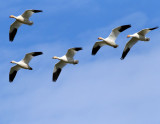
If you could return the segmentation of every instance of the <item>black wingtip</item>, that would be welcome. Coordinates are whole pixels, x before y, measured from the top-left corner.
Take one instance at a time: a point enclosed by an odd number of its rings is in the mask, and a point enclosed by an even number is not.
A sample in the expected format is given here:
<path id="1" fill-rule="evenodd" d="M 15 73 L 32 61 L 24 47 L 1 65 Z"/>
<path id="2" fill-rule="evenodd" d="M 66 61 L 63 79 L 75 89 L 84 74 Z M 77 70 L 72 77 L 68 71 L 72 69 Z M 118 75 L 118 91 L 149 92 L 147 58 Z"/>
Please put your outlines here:
<path id="1" fill-rule="evenodd" d="M 52 81 L 55 82 L 56 82 L 60 74 L 61 70 L 61 68 L 58 68 L 56 72 L 53 73 Z"/>
<path id="2" fill-rule="evenodd" d="M 95 56 L 97 54 L 92 53 L 91 55 Z"/>
<path id="3" fill-rule="evenodd" d="M 54 79 L 51 81 L 56 82 L 57 79 Z"/>
<path id="4" fill-rule="evenodd" d="M 96 54 L 96 53 L 93 49 L 91 55 L 95 56 Z"/>
<path id="5" fill-rule="evenodd" d="M 44 12 L 42 10 L 31 10 L 35 13 Z"/>
<path id="6" fill-rule="evenodd" d="M 33 70 L 34 69 L 30 67 L 29 70 Z"/>
<path id="7" fill-rule="evenodd" d="M 42 55 L 44 53 L 42 52 L 35 52 L 31 55 L 34 56 Z"/>
<path id="8" fill-rule="evenodd" d="M 92 49 L 92 55 L 96 55 L 96 54 L 101 47 L 101 46 L 98 45 L 98 46 Z"/>
<path id="9" fill-rule="evenodd" d="M 17 71 L 15 71 L 11 74 L 9 74 L 9 82 L 12 83 L 17 73 Z"/>
<path id="10" fill-rule="evenodd" d="M 9 40 L 11 42 L 13 42 L 14 38 L 10 38 L 12 37 L 10 35 Z"/>
<path id="11" fill-rule="evenodd" d="M 74 49 L 75 51 L 79 51 L 82 50 L 82 47 L 75 47 Z"/>
<path id="12" fill-rule="evenodd" d="M 9 80 L 10 84 L 11 83 L 14 82 Z"/>
<path id="13" fill-rule="evenodd" d="M 14 39 L 17 32 L 17 29 L 15 27 L 12 32 L 9 33 L 9 40 L 12 42 Z"/>
<path id="14" fill-rule="evenodd" d="M 131 27 L 131 24 L 127 25 L 122 25 L 120 29 L 119 28 L 119 32 L 122 32 L 127 29 Z"/>
<path id="15" fill-rule="evenodd" d="M 130 50 L 130 48 L 128 48 L 124 51 L 123 51 L 121 59 L 122 61 L 124 59 Z"/>
<path id="16" fill-rule="evenodd" d="M 156 27 L 152 28 L 148 29 L 150 30 L 153 30 L 159 28 L 157 25 Z"/>
<path id="17" fill-rule="evenodd" d="M 122 57 L 119 59 L 123 60 L 125 58 Z"/>

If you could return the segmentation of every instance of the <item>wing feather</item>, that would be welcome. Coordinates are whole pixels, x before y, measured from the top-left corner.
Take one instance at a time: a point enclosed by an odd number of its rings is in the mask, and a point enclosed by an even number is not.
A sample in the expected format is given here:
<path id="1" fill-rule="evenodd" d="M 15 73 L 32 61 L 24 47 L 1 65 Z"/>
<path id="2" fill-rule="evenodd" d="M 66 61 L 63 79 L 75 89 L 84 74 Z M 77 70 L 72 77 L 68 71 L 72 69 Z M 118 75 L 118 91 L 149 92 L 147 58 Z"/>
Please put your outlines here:
<path id="1" fill-rule="evenodd" d="M 15 22 L 11 24 L 9 34 L 9 40 L 12 42 L 13 41 L 18 29 L 18 28 L 23 24 L 17 21 L 15 21 Z"/>
<path id="2" fill-rule="evenodd" d="M 108 38 L 112 40 L 113 41 L 115 41 L 120 33 L 131 27 L 131 25 L 123 25 L 118 27 L 114 29 L 113 29 Z"/>
<path id="3" fill-rule="evenodd" d="M 26 10 L 22 15 L 22 17 L 29 19 L 32 15 L 34 13 L 42 12 L 42 10 Z"/>
<path id="4" fill-rule="evenodd" d="M 18 65 L 13 66 L 10 70 L 9 77 L 9 82 L 13 82 L 14 79 L 18 71 L 19 69 L 20 71 L 20 66 Z"/>
<path id="5" fill-rule="evenodd" d="M 76 48 L 72 48 L 68 49 L 67 53 L 66 54 L 67 57 L 69 58 L 73 58 L 74 56 L 77 52 L 78 51 L 83 49 L 80 47 L 74 47 Z"/>
<path id="6" fill-rule="evenodd" d="M 52 80 L 53 80 L 55 83 L 58 78 L 60 74 L 62 69 L 66 64 L 64 61 L 58 61 L 60 62 L 56 63 L 54 67 Z"/>
<path id="7" fill-rule="evenodd" d="M 138 32 L 138 34 L 144 36 L 151 31 L 157 29 L 159 27 L 153 27 L 155 28 L 150 28 L 144 29 Z"/>
<path id="8" fill-rule="evenodd" d="M 137 43 L 138 39 L 136 38 L 131 38 L 127 43 L 125 46 L 125 47 L 122 54 L 121 60 L 123 60 L 126 56 L 130 50 L 133 46 L 134 45 Z"/>
<path id="9" fill-rule="evenodd" d="M 96 55 L 96 54 L 102 46 L 106 45 L 105 41 L 97 41 L 94 45 L 92 49 L 92 55 Z"/>
<path id="10" fill-rule="evenodd" d="M 40 52 L 30 52 L 32 53 L 27 53 L 22 61 L 23 61 L 28 64 L 34 56 L 42 55 L 44 53 Z"/>

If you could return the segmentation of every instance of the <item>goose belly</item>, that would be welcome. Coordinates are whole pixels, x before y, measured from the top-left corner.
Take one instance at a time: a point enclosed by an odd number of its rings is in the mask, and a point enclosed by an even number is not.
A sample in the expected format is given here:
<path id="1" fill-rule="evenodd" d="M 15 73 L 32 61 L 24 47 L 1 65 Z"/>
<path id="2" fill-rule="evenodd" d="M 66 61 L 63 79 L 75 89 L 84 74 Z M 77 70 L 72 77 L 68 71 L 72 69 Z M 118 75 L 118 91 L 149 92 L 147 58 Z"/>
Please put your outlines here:
<path id="1" fill-rule="evenodd" d="M 73 58 L 68 58 L 70 57 L 63 56 L 62 58 L 61 56 L 61 60 L 67 63 L 72 63 L 70 64 L 74 63 L 74 62 Z"/>
<path id="2" fill-rule="evenodd" d="M 18 65 L 22 68 L 27 69 L 29 69 L 29 66 L 27 64 L 23 63 L 19 63 Z"/>
<path id="3" fill-rule="evenodd" d="M 16 20 L 20 22 L 21 23 L 31 25 L 33 23 L 31 22 L 27 19 L 23 18 L 22 16 L 18 16 Z"/>
<path id="4" fill-rule="evenodd" d="M 108 41 L 109 40 L 105 41 L 106 44 L 110 46 L 115 47 L 116 45 L 116 43 L 110 40 Z"/>
<path id="5" fill-rule="evenodd" d="M 18 21 L 22 23 L 26 20 L 21 16 L 19 16 L 15 19 Z"/>

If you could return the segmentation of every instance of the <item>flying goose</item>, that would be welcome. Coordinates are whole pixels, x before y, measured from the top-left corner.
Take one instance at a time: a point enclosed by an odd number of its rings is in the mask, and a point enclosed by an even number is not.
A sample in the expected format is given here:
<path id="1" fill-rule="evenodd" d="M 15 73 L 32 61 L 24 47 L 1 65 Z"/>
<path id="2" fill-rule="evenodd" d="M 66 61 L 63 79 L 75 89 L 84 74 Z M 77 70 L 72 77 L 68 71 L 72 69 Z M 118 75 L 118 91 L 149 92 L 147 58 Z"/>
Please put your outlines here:
<path id="1" fill-rule="evenodd" d="M 96 54 L 101 47 L 105 45 L 107 45 L 111 46 L 115 48 L 119 47 L 118 46 L 115 42 L 115 41 L 120 33 L 127 29 L 131 27 L 131 25 L 123 25 L 118 27 L 114 29 L 113 29 L 109 36 L 106 38 L 99 37 L 98 39 L 103 41 L 97 41 L 94 45 L 92 51 L 92 55 L 96 55 Z"/>
<path id="2" fill-rule="evenodd" d="M 121 60 L 123 60 L 126 56 L 134 44 L 135 45 L 139 40 L 142 41 L 150 41 L 150 38 L 145 37 L 146 34 L 151 31 L 158 28 L 159 27 L 153 27 L 155 28 L 150 28 L 144 29 L 138 32 L 133 34 L 134 35 L 127 35 L 127 38 L 132 37 L 126 44 L 122 54 Z"/>
<path id="3" fill-rule="evenodd" d="M 41 10 L 26 10 L 23 14 L 18 16 L 11 15 L 8 17 L 13 18 L 17 20 L 15 22 L 11 24 L 9 34 L 9 40 L 12 42 L 13 41 L 19 27 L 23 24 L 31 25 L 34 23 L 28 19 L 32 16 L 33 13 L 38 13 L 43 11 Z"/>
<path id="4" fill-rule="evenodd" d="M 27 53 L 24 58 L 23 60 L 22 58 L 22 60 L 18 62 L 14 61 L 9 62 L 17 65 L 13 66 L 10 70 L 9 77 L 9 82 L 13 82 L 14 79 L 17 73 L 17 71 L 21 69 L 21 68 L 26 69 L 32 70 L 32 69 L 29 65 L 30 60 L 34 57 L 40 55 L 44 53 L 41 52 L 30 52 L 32 53 Z"/>
<path id="5" fill-rule="evenodd" d="M 67 63 L 72 64 L 78 64 L 79 61 L 78 60 L 74 60 L 74 58 L 73 58 L 77 51 L 82 50 L 82 48 L 80 47 L 74 47 L 76 48 L 72 48 L 68 49 L 67 53 L 65 53 L 67 54 L 61 57 L 54 56 L 52 59 L 56 59 L 61 60 L 57 63 L 56 63 L 54 67 L 52 80 L 55 82 L 57 81 L 55 80 L 57 80 L 60 73 L 62 69 Z"/>

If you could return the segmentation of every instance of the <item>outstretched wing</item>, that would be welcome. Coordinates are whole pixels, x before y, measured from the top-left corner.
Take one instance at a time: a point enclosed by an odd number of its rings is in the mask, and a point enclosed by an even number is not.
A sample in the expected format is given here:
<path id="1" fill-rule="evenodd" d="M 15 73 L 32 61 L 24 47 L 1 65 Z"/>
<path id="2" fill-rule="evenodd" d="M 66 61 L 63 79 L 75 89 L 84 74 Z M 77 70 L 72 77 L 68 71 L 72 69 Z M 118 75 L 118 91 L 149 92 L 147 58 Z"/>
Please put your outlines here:
<path id="1" fill-rule="evenodd" d="M 159 27 L 153 27 L 155 28 L 150 28 L 144 29 L 138 32 L 138 34 L 144 36 L 149 32 L 158 28 Z"/>
<path id="2" fill-rule="evenodd" d="M 131 38 L 127 43 L 125 46 L 125 47 L 122 54 L 121 60 L 123 60 L 126 56 L 130 50 L 133 45 L 137 43 L 138 39 L 136 38 Z"/>
<path id="3" fill-rule="evenodd" d="M 38 13 L 43 11 L 41 10 L 26 10 L 22 15 L 22 17 L 29 19 L 32 15 L 34 13 Z"/>
<path id="4" fill-rule="evenodd" d="M 13 41 L 18 29 L 18 28 L 23 24 L 17 21 L 15 21 L 15 22 L 11 24 L 9 34 L 9 40 L 12 42 Z"/>
<path id="5" fill-rule="evenodd" d="M 101 47 L 105 45 L 106 45 L 105 41 L 97 41 L 94 45 L 92 49 L 92 55 L 96 55 L 96 54 Z"/>
<path id="6" fill-rule="evenodd" d="M 52 80 L 53 80 L 55 83 L 58 78 L 62 69 L 66 64 L 64 61 L 58 61 L 60 62 L 56 63 L 54 67 Z"/>
<path id="7" fill-rule="evenodd" d="M 20 66 L 16 65 L 14 66 L 10 69 L 9 78 L 9 82 L 13 82 L 14 79 L 18 71 L 19 69 L 20 71 Z"/>
<path id="8" fill-rule="evenodd" d="M 108 38 L 112 40 L 113 41 L 115 41 L 119 34 L 127 29 L 131 27 L 131 25 L 123 25 L 118 27 L 114 29 L 113 29 Z"/>
<path id="9" fill-rule="evenodd" d="M 78 51 L 82 50 L 82 48 L 80 47 L 74 47 L 76 48 L 72 48 L 68 49 L 67 54 L 66 52 L 66 57 L 71 58 L 75 57 L 74 56 L 77 52 Z"/>
<path id="10" fill-rule="evenodd" d="M 22 61 L 28 64 L 33 57 L 43 54 L 42 52 L 33 52 L 26 54 L 23 60 Z"/>

